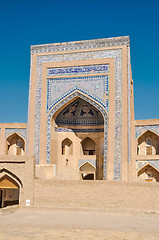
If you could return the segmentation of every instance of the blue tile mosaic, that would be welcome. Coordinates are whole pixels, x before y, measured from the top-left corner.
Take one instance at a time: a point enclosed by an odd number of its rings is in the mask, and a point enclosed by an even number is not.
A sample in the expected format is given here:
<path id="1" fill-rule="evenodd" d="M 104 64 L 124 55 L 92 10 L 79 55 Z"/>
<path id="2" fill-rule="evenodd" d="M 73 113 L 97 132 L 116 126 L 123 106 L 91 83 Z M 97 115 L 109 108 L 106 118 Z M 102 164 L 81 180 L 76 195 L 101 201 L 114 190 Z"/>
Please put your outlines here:
<path id="1" fill-rule="evenodd" d="M 18 133 L 22 138 L 26 140 L 26 129 L 22 128 L 21 129 L 19 128 L 6 128 L 5 131 L 5 139 L 9 136 L 14 133 Z"/>
<path id="2" fill-rule="evenodd" d="M 78 167 L 80 168 L 83 164 L 87 162 L 94 166 L 96 169 L 96 159 L 79 159 L 78 162 Z"/>
<path id="3" fill-rule="evenodd" d="M 131 149 L 131 125 L 130 127 L 131 123 L 130 105 L 131 89 L 131 74 L 130 59 L 130 46 L 128 46 L 127 49 L 128 50 L 127 53 L 128 70 L 128 84 L 127 82 L 128 86 L 128 163 L 130 163 Z"/>
<path id="4" fill-rule="evenodd" d="M 114 180 L 120 180 L 121 176 L 121 122 L 122 118 L 121 109 L 122 90 L 121 92 L 122 81 L 121 77 L 122 67 L 122 49 L 109 50 L 105 50 L 101 49 L 101 50 L 82 52 L 67 53 L 63 54 L 43 55 L 37 56 L 37 70 L 36 93 L 36 104 L 35 109 L 36 107 L 35 116 L 35 122 L 34 150 L 34 154 L 36 158 L 36 163 L 39 164 L 39 156 L 40 134 L 40 123 L 41 101 L 41 97 L 42 77 L 42 64 L 46 62 L 54 62 L 79 60 L 90 59 L 111 58 L 115 58 L 115 126 L 114 159 Z M 44 47 L 48 52 L 52 51 L 50 47 L 44 46 Z M 100 48 L 100 44 L 90 46 L 93 48 L 99 46 Z M 105 131 L 105 142 L 107 139 L 107 131 Z M 104 167 L 104 173 L 106 177 L 106 167 Z M 105 126 L 105 130 L 107 130 L 107 120 Z M 37 48 L 32 51 L 34 52 L 38 52 Z M 129 38 L 123 41 L 129 42 Z M 110 43 L 102 45 L 103 47 Z M 48 119 L 48 126 L 49 124 L 50 119 Z M 44 50 L 40 50 L 41 53 Z M 47 163 L 49 164 L 48 158 Z M 120 42 L 122 46 L 122 41 Z M 64 96 L 64 100 L 65 98 L 67 96 Z M 56 107 L 53 108 L 56 109 Z M 107 146 L 104 147 L 107 148 Z M 73 91 L 72 94 L 73 96 Z M 48 148 L 47 151 L 48 153 Z"/>
<path id="5" fill-rule="evenodd" d="M 106 38 L 91 40 L 80 41 L 72 42 L 58 43 L 40 45 L 36 45 L 31 47 L 31 53 L 44 53 L 59 52 L 74 51 L 90 49 L 97 49 L 109 47 L 120 46 L 125 45 L 125 46 L 129 45 L 130 41 L 129 37 L 127 36 L 122 36 L 124 37 Z"/>
<path id="6" fill-rule="evenodd" d="M 149 130 L 157 134 L 158 136 L 159 134 L 159 125 L 146 125 L 142 126 L 136 126 L 135 129 L 135 135 L 136 139 L 141 135 L 147 131 Z"/>
<path id="7" fill-rule="evenodd" d="M 104 132 L 104 129 L 103 128 L 99 129 L 100 128 L 94 129 L 71 129 L 67 128 L 55 127 L 55 131 L 60 132 L 68 132 L 83 133 L 87 133 L 100 132 Z"/>
<path id="8" fill-rule="evenodd" d="M 159 158 L 158 160 L 154 160 L 144 161 L 136 161 L 137 165 L 137 171 L 138 171 L 142 168 L 148 164 L 149 164 L 158 170 L 159 170 Z"/>
<path id="9" fill-rule="evenodd" d="M 53 68 L 48 68 L 47 71 L 47 75 L 48 77 L 53 76 L 73 75 L 84 74 L 91 74 L 104 73 L 108 73 L 109 71 L 109 64 L 104 64 L 102 65 L 95 65 L 81 66 L 69 67 Z"/>
<path id="10" fill-rule="evenodd" d="M 56 103 L 75 90 L 79 90 L 88 95 L 89 97 L 89 95 L 101 104 L 106 107 L 108 112 L 108 98 L 106 103 L 105 101 L 105 94 L 108 95 L 109 88 L 108 85 L 108 79 L 109 79 L 108 75 L 104 76 L 98 76 L 84 77 L 64 78 L 48 79 L 47 101 L 47 110 L 49 111 Z"/>

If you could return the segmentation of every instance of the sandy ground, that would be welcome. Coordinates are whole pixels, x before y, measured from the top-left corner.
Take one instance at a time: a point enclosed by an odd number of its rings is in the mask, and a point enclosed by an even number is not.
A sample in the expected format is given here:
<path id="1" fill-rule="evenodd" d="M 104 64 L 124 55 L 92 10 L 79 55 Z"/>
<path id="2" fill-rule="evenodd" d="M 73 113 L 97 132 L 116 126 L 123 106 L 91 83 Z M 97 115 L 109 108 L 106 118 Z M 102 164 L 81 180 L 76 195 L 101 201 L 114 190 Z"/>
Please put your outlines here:
<path id="1" fill-rule="evenodd" d="M 44 240 L 42 239 L 50 240 L 55 240 L 59 239 L 66 240 L 73 240 L 71 239 L 79 240 L 83 239 L 90 240 L 94 240 L 98 239 L 103 240 L 117 240 L 115 239 L 122 240 L 153 240 L 151 239 L 159 240 L 159 214 L 154 212 L 148 213 L 135 214 L 121 213 L 123 214 L 115 213 L 110 213 L 99 211 L 94 212 L 92 211 L 77 210 L 65 209 L 55 209 L 47 210 L 45 209 L 41 210 L 38 209 L 34 210 L 22 210 L 9 214 L 0 217 L 0 240 L 4 239 L 7 240 L 17 240 L 33 239 Z"/>

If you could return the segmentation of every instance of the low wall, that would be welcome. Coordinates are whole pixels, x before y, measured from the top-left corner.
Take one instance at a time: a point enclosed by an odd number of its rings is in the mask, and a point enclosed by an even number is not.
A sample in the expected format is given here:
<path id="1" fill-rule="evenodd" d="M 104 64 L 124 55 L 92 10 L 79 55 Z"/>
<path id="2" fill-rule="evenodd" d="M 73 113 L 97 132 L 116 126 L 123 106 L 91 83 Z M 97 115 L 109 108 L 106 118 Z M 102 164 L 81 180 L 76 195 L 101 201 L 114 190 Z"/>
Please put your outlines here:
<path id="1" fill-rule="evenodd" d="M 35 188 L 34 195 L 34 206 L 53 207 L 64 207 L 79 208 L 79 207 L 108 209 L 132 209 L 150 211 L 159 211 L 159 183 L 125 182 L 121 182 L 95 181 L 80 181 L 58 180 L 46 180 L 36 179 L 34 184 Z"/>

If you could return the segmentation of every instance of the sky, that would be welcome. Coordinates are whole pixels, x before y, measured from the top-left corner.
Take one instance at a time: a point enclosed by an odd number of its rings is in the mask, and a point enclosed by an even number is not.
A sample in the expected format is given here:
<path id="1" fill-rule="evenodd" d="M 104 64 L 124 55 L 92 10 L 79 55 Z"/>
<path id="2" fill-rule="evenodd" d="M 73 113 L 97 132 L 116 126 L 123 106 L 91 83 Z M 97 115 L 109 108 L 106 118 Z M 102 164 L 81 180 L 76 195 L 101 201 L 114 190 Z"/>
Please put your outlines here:
<path id="1" fill-rule="evenodd" d="M 30 45 L 75 41 L 123 36 L 130 36 L 131 63 L 134 86 L 135 112 L 135 119 L 150 119 L 159 118 L 159 0 L 128 0 L 116 0 L 112 1 L 102 0 L 82 0 L 78 1 L 66 0 L 42 0 L 29 0 L 25 1 L 21 0 L 0 0 L 0 122 L 27 122 L 29 81 L 30 67 Z"/>

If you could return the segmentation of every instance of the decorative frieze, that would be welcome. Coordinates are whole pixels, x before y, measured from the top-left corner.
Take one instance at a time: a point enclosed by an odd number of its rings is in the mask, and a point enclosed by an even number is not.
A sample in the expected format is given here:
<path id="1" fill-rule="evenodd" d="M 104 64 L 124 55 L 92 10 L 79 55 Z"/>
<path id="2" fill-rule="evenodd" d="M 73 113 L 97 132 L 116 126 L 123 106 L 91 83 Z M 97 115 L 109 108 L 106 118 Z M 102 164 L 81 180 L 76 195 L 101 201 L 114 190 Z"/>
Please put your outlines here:
<path id="1" fill-rule="evenodd" d="M 108 87 L 108 75 L 104 76 L 97 76 L 83 77 L 63 78 L 48 79 L 47 96 L 47 110 L 49 111 L 56 103 L 62 99 L 69 93 L 69 94 L 75 90 L 75 89 L 79 90 L 83 92 L 89 96 L 90 95 L 97 101 L 104 106 L 108 108 L 108 102 L 109 101 L 105 102 L 105 95 L 109 96 L 108 95 L 109 88 Z"/>
<path id="2" fill-rule="evenodd" d="M 149 164 L 155 168 L 159 170 L 159 158 L 158 160 L 156 159 L 154 160 L 150 160 L 136 161 L 137 166 L 136 164 L 136 170 L 138 171 L 148 164 Z"/>
<path id="3" fill-rule="evenodd" d="M 22 138 L 26 140 L 26 129 L 24 128 L 19 129 L 21 128 L 6 128 L 5 131 L 5 139 L 12 134 L 16 133 L 20 135 Z"/>
<path id="4" fill-rule="evenodd" d="M 43 53 L 62 52 L 73 51 L 88 50 L 93 49 L 97 49 L 109 47 L 121 46 L 125 45 L 129 45 L 130 41 L 129 37 L 128 36 L 125 36 L 121 37 L 107 38 L 91 40 L 78 41 L 72 42 L 56 43 L 40 45 L 37 45 L 31 46 L 31 53 L 37 53 L 35 54 Z"/>
<path id="5" fill-rule="evenodd" d="M 77 129 L 63 128 L 59 127 L 55 127 L 55 131 L 58 132 L 68 132 L 83 133 L 93 133 L 100 132 L 104 132 L 104 129 L 102 128 L 96 128 L 98 129 L 94 128 L 88 129 L 81 128 L 83 129 L 79 129 L 75 128 Z"/>
<path id="6" fill-rule="evenodd" d="M 79 159 L 78 162 L 78 166 L 79 168 L 87 162 L 94 166 L 96 169 L 96 159 Z"/>
<path id="7" fill-rule="evenodd" d="M 136 139 L 141 135 L 147 131 L 149 130 L 157 134 L 158 136 L 159 134 L 159 125 L 144 125 L 140 126 L 136 126 L 135 129 L 135 135 Z"/>

